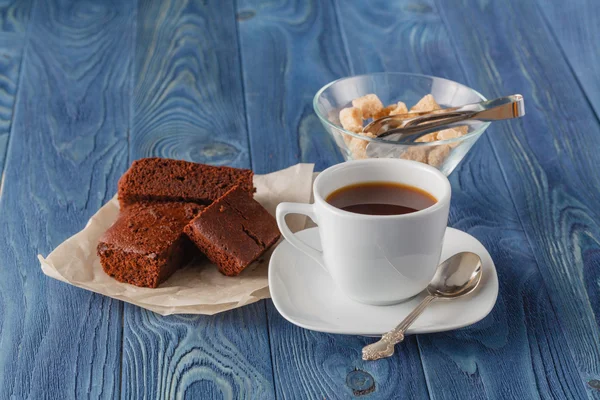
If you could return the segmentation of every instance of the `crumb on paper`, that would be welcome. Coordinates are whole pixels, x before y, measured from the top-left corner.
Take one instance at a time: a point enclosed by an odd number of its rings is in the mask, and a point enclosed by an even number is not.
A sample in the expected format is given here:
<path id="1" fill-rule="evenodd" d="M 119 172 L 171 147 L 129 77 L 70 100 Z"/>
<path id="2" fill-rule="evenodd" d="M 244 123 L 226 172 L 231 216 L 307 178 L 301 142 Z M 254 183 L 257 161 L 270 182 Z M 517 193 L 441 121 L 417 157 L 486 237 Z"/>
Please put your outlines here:
<path id="1" fill-rule="evenodd" d="M 340 122 L 343 128 L 349 131 L 357 133 L 362 131 L 363 127 L 363 113 L 359 108 L 353 107 L 341 109 L 339 116 Z"/>
<path id="2" fill-rule="evenodd" d="M 382 111 L 384 108 L 383 104 L 379 98 L 374 94 L 367 94 L 367 95 L 354 99 L 352 102 L 353 107 L 360 109 L 362 111 L 362 115 L 364 119 L 372 118 L 376 114 Z"/>

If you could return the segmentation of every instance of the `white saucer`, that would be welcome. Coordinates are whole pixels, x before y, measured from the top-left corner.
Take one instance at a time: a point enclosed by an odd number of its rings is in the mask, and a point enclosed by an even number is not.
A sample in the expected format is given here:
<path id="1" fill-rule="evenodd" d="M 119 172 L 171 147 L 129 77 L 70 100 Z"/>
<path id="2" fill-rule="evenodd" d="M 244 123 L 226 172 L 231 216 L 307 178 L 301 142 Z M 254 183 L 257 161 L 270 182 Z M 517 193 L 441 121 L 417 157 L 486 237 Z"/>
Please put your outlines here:
<path id="1" fill-rule="evenodd" d="M 269 270 L 269 286 L 273 303 L 282 316 L 295 325 L 312 330 L 331 333 L 372 336 L 383 334 L 397 325 L 418 303 L 426 295 L 423 293 L 403 303 L 389 306 L 374 306 L 358 303 L 346 297 L 337 287 L 330 277 L 316 262 L 284 240 L 279 245 L 272 254 Z M 441 259 L 444 260 L 461 251 L 470 251 L 479 255 L 483 262 L 483 278 L 477 290 L 466 297 L 453 300 L 439 300 L 430 305 L 408 330 L 408 334 L 437 332 L 455 329 L 470 325 L 482 319 L 493 309 L 498 293 L 498 281 L 495 266 L 488 252 L 479 241 L 467 233 L 451 228 L 446 229 Z M 320 242 L 318 228 L 311 228 L 297 233 L 299 238 L 314 247 L 320 249 Z"/>

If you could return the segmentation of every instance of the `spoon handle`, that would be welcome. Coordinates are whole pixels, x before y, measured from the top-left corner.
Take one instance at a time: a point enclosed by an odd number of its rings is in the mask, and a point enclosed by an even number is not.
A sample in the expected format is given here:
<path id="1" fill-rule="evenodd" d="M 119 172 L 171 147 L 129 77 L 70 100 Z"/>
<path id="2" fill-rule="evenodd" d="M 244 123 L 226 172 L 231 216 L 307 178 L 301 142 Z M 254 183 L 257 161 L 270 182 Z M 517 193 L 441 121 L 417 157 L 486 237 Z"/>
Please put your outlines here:
<path id="1" fill-rule="evenodd" d="M 372 344 L 365 346 L 362 351 L 362 356 L 363 360 L 375 360 L 391 356 L 394 352 L 394 346 L 404 340 L 404 333 L 422 313 L 428 305 L 436 299 L 436 297 L 429 295 L 423 299 L 419 305 L 398 325 L 393 329 L 382 336 L 380 340 Z"/>
<path id="2" fill-rule="evenodd" d="M 413 311 L 407 315 L 408 316 L 390 332 L 402 332 L 402 335 L 406 331 L 423 312 L 429 304 L 437 298 L 434 296 L 429 295 L 425 297 Z"/>

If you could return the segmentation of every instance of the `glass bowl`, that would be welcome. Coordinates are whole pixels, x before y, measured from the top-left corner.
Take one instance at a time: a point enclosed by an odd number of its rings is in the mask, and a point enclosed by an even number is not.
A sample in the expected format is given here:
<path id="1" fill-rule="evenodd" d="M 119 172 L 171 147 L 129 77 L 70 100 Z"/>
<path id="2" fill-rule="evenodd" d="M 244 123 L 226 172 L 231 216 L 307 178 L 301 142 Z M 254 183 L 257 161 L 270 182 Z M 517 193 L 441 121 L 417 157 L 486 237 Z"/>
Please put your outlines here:
<path id="1" fill-rule="evenodd" d="M 339 112 L 344 108 L 352 106 L 352 100 L 371 93 L 376 94 L 385 106 L 402 101 L 410 108 L 427 94 L 432 94 L 437 102 L 444 108 L 485 101 L 487 99 L 476 91 L 462 84 L 446 79 L 424 75 L 405 73 L 376 73 L 343 78 L 329 83 L 316 93 L 313 103 L 314 109 L 320 120 L 339 148 L 345 160 L 368 158 L 365 148 L 369 143 L 376 148 L 376 152 L 371 151 L 367 154 L 377 153 L 381 157 L 410 159 L 426 163 L 435 167 L 446 175 L 450 174 L 489 125 L 489 122 L 472 121 L 467 125 L 468 131 L 462 136 L 450 139 L 428 142 L 414 142 L 407 144 L 398 144 L 376 138 L 369 138 L 342 128 L 339 119 Z"/>

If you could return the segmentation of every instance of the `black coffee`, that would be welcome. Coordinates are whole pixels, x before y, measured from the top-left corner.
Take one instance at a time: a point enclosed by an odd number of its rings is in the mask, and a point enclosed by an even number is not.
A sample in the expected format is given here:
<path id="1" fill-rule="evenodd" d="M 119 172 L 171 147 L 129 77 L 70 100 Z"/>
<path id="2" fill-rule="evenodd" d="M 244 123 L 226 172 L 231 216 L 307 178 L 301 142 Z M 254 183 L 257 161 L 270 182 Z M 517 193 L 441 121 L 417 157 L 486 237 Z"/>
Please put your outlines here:
<path id="1" fill-rule="evenodd" d="M 408 185 L 390 182 L 367 182 L 346 186 L 338 189 L 327 196 L 326 201 L 330 204 L 343 210 L 359 214 L 374 215 L 396 215 L 412 213 L 429 207 L 435 204 L 437 200 L 434 196 L 421 189 Z"/>

